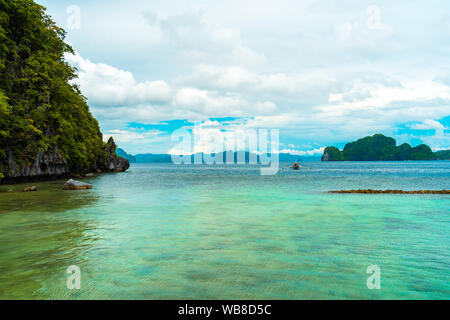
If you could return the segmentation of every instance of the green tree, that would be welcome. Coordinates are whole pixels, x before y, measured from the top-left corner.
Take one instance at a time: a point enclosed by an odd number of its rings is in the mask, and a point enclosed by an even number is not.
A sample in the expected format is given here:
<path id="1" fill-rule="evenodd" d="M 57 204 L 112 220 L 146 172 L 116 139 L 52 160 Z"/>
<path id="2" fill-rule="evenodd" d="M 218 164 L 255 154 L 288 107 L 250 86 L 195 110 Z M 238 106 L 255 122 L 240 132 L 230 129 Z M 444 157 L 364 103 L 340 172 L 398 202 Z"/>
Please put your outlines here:
<path id="1" fill-rule="evenodd" d="M 418 146 L 411 149 L 409 157 L 408 161 L 409 160 L 436 160 L 437 158 L 435 154 L 432 151 L 430 147 L 424 144 L 422 144 Z"/>
<path id="2" fill-rule="evenodd" d="M 351 161 L 367 161 L 390 160 L 394 160 L 396 151 L 396 143 L 395 139 L 385 136 L 381 134 L 375 134 L 377 135 L 367 137 L 360 139 L 355 142 L 349 143 L 344 147 L 344 159 Z"/>
<path id="3" fill-rule="evenodd" d="M 439 160 L 450 160 L 450 150 L 443 150 L 435 152 L 435 154 Z"/>
<path id="4" fill-rule="evenodd" d="M 98 123 L 89 110 L 86 100 L 72 80 L 76 78 L 75 70 L 65 60 L 63 55 L 73 53 L 73 49 L 64 42 L 65 31 L 57 26 L 45 12 L 45 8 L 30 0 L 0 0 L 0 172 L 6 168 L 6 156 L 10 151 L 16 160 L 25 163 L 30 163 L 34 161 L 39 151 L 51 151 L 58 148 L 67 160 L 72 171 L 80 171 L 93 166 L 99 158 L 104 158 L 104 145 Z"/>
<path id="5" fill-rule="evenodd" d="M 334 147 L 329 147 L 325 148 L 323 157 L 322 158 L 323 161 L 343 161 L 344 159 L 343 154 L 338 148 Z"/>

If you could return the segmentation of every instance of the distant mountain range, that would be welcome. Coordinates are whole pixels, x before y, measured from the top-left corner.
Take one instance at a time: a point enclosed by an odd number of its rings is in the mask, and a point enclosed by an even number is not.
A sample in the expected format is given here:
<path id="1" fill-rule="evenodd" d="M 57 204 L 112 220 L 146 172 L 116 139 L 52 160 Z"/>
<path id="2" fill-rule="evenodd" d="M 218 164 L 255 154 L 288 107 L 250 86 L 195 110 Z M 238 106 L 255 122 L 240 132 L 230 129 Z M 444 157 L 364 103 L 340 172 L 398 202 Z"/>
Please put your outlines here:
<path id="1" fill-rule="evenodd" d="M 172 163 L 172 155 L 168 154 L 141 154 L 133 155 L 129 154 L 121 148 L 117 148 L 116 153 L 119 156 L 126 159 L 131 163 Z M 299 156 L 286 153 L 279 153 L 279 161 L 282 162 L 308 161 L 319 161 L 321 160 L 320 156 L 315 157 L 311 157 Z M 245 151 L 245 158 L 247 164 L 249 161 L 250 153 Z M 234 162 L 237 163 L 238 153 L 244 152 L 242 151 L 240 152 L 234 152 Z M 226 161 L 226 151 L 223 154 L 224 164 Z M 195 155 L 191 155 L 191 162 L 194 163 L 194 159 Z M 231 150 L 227 152 L 232 152 Z"/>
<path id="2" fill-rule="evenodd" d="M 347 144 L 343 150 L 333 147 L 326 147 L 322 157 L 300 156 L 284 153 L 279 154 L 279 162 L 311 161 L 391 161 L 414 160 L 450 160 L 450 150 L 445 150 L 433 152 L 430 147 L 424 144 L 414 147 L 406 143 L 397 147 L 395 138 L 387 137 L 381 134 L 372 135 Z M 132 163 L 172 163 L 172 156 L 169 154 L 141 154 L 133 155 L 129 154 L 121 148 L 117 148 L 116 154 Z M 245 152 L 245 162 L 249 163 L 250 152 Z M 238 154 L 244 151 L 239 152 L 234 152 L 234 162 L 237 163 Z M 223 152 L 224 164 L 226 161 L 226 154 L 233 151 Z M 195 155 L 191 155 L 191 162 L 194 163 Z"/>

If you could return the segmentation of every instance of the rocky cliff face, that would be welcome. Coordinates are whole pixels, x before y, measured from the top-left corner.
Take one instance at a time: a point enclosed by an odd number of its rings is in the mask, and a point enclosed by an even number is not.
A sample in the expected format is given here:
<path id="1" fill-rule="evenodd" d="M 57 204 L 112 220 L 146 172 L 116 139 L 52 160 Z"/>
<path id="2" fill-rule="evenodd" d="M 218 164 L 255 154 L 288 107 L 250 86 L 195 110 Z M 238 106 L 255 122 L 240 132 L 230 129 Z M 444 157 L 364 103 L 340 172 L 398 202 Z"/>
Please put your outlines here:
<path id="1" fill-rule="evenodd" d="M 341 161 L 345 160 L 343 158 L 342 152 L 338 149 L 334 147 L 327 147 L 326 149 L 325 147 L 324 153 L 322 157 L 322 161 Z"/>
<path id="2" fill-rule="evenodd" d="M 116 153 L 117 146 L 111 136 L 105 146 L 105 150 L 106 158 L 105 160 L 98 163 L 98 168 L 104 172 L 124 172 L 131 166 L 128 160 L 118 156 L 117 157 Z"/>
<path id="3" fill-rule="evenodd" d="M 5 178 L 0 182 L 5 183 L 13 183 L 29 181 L 48 180 L 67 177 L 74 174 L 85 174 L 89 172 L 125 172 L 130 166 L 129 161 L 120 157 L 116 156 L 115 151 L 117 146 L 111 137 L 104 147 L 104 152 L 102 157 L 88 169 L 86 169 L 82 172 L 72 172 L 67 161 L 57 147 L 52 150 L 48 150 L 37 154 L 34 162 L 24 162 L 19 159 L 15 159 L 11 151 L 8 151 L 8 156 L 7 167 L 4 171 Z"/>
<path id="4" fill-rule="evenodd" d="M 7 170 L 5 172 L 5 180 L 13 182 L 16 181 L 23 181 L 28 179 L 26 178 L 40 177 L 44 179 L 52 177 L 62 177 L 70 173 L 69 168 L 66 161 L 57 148 L 53 151 L 39 152 L 36 156 L 36 160 L 32 163 L 22 164 L 16 159 L 14 157 L 10 149 L 8 152 Z"/>

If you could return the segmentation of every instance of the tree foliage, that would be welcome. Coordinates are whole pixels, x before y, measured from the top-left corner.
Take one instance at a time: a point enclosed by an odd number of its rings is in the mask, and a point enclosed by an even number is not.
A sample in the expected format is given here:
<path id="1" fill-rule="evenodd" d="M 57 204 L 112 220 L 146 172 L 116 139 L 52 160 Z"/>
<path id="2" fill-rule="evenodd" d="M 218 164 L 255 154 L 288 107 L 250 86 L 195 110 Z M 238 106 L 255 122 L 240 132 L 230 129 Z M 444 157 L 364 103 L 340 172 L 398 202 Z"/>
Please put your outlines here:
<path id="1" fill-rule="evenodd" d="M 45 8 L 30 0 L 0 0 L 0 172 L 5 168 L 7 155 L 11 152 L 15 159 L 27 163 L 33 162 L 38 152 L 52 150 L 57 147 L 68 161 L 72 171 L 79 171 L 92 165 L 105 149 L 98 123 L 91 114 L 85 98 L 81 94 L 77 86 L 71 81 L 76 78 L 75 70 L 65 61 L 64 54 L 73 53 L 72 48 L 64 42 L 65 31 L 56 25 L 45 12 Z"/>
<path id="2" fill-rule="evenodd" d="M 343 154 L 338 148 L 334 147 L 326 147 L 324 151 L 324 156 L 322 159 L 325 161 L 344 161 Z"/>
<path id="3" fill-rule="evenodd" d="M 438 159 L 443 160 L 450 160 L 450 150 L 443 150 L 439 151 L 435 152 L 435 153 L 438 158 Z"/>

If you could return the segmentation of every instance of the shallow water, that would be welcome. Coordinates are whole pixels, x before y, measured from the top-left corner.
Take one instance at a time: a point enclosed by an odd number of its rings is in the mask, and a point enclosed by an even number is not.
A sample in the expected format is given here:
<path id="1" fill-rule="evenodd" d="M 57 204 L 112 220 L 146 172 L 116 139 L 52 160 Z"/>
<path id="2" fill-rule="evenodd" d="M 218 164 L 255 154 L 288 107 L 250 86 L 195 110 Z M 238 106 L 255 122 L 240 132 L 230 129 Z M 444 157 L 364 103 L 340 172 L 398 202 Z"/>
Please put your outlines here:
<path id="1" fill-rule="evenodd" d="M 176 166 L 169 164 L 136 164 L 126 173 L 107 174 L 85 180 L 95 187 L 90 191 L 62 191 L 62 181 L 33 184 L 40 190 L 33 193 L 20 192 L 24 186 L 0 186 L 0 298 L 7 299 L 359 299 L 450 299 L 450 197 L 446 195 L 389 195 L 329 194 L 325 191 L 344 189 L 450 189 L 450 161 L 426 162 L 305 163 L 311 170 L 282 170 L 277 176 L 260 176 L 257 166 Z M 68 291 L 66 270 L 71 264 L 81 267 L 81 290 Z M 368 265 L 378 265 L 381 269 L 381 290 L 369 290 L 366 285 Z"/>

